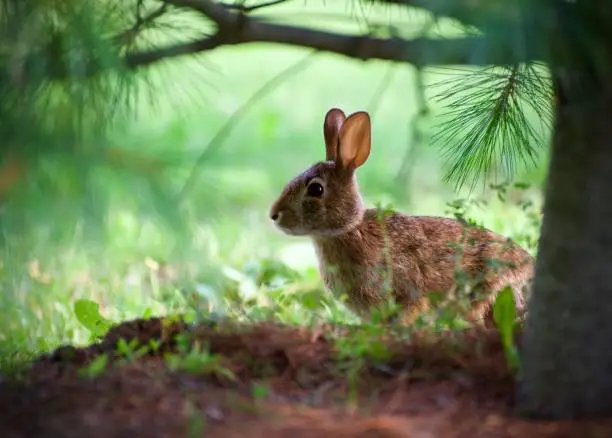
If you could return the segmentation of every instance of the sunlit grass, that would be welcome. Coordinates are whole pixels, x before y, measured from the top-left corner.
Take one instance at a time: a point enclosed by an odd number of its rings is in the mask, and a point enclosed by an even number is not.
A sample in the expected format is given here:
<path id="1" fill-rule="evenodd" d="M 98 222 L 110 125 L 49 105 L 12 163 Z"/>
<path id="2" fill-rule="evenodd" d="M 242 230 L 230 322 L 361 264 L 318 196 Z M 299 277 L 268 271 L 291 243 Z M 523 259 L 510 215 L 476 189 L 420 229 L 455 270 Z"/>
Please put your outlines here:
<path id="1" fill-rule="evenodd" d="M 143 225 L 117 214 L 113 234 L 104 250 L 87 252 L 79 248 L 63 248 L 52 255 L 42 252 L 39 259 L 33 259 L 27 274 L 12 291 L 7 291 L 0 302 L 5 317 L 0 320 L 0 350 L 4 367 L 26 360 L 36 353 L 47 351 L 62 343 L 84 344 L 90 341 L 90 333 L 77 322 L 72 308 L 77 299 L 86 299 L 99 303 L 104 317 L 116 322 L 145 316 L 193 312 L 201 316 L 212 313 L 248 321 L 269 318 L 291 324 L 310 324 L 318 321 L 355 322 L 355 317 L 324 291 L 316 266 L 315 254 L 308 239 L 285 236 L 272 229 L 265 216 L 254 213 L 251 217 L 228 215 L 224 220 L 202 223 L 193 237 L 191 246 L 177 252 L 172 237 L 151 226 Z M 527 213 L 515 204 L 499 202 L 494 199 L 485 207 L 470 206 L 467 210 L 471 217 L 496 230 L 513 237 L 527 245 L 524 234 L 533 239 L 537 235 L 539 218 L 533 219 L 538 208 L 529 208 Z M 451 212 L 432 203 L 425 210 L 442 214 Z"/>

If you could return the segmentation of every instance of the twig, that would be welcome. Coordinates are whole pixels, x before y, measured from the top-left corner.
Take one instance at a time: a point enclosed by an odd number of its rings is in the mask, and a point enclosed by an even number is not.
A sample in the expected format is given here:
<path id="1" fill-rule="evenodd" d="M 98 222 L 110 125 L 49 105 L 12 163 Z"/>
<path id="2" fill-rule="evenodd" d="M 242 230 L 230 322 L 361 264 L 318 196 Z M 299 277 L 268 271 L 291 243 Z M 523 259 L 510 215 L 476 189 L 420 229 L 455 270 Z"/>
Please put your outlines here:
<path id="1" fill-rule="evenodd" d="M 186 195 L 191 189 L 195 183 L 198 176 L 199 167 L 205 162 L 208 157 L 219 149 L 232 130 L 247 113 L 251 107 L 267 94 L 275 89 L 281 83 L 293 74 L 305 66 L 314 56 L 318 52 L 314 51 L 309 54 L 280 72 L 265 83 L 252 95 L 233 113 L 222 127 L 210 141 L 204 150 L 199 156 L 196 161 L 178 196 L 179 200 L 183 200 Z"/>
<path id="2" fill-rule="evenodd" d="M 243 13 L 247 13 L 255 11 L 261 9 L 289 2 L 290 0 L 272 0 L 270 1 L 250 6 L 246 6 L 242 4 L 231 4 L 227 5 L 227 9 L 235 10 Z"/>
<path id="3" fill-rule="evenodd" d="M 168 3 L 164 3 L 158 8 L 143 18 L 140 14 L 141 1 L 138 4 L 138 9 L 136 23 L 129 29 L 120 33 L 113 38 L 115 42 L 122 44 L 129 43 L 133 41 L 135 37 L 139 34 L 141 30 L 166 13 L 168 8 Z"/>
<path id="4" fill-rule="evenodd" d="M 229 26 L 237 20 L 237 19 L 244 14 L 237 14 L 230 11 L 225 4 L 210 0 L 166 0 L 170 3 L 176 6 L 188 8 L 200 12 L 215 23 L 220 28 Z"/>

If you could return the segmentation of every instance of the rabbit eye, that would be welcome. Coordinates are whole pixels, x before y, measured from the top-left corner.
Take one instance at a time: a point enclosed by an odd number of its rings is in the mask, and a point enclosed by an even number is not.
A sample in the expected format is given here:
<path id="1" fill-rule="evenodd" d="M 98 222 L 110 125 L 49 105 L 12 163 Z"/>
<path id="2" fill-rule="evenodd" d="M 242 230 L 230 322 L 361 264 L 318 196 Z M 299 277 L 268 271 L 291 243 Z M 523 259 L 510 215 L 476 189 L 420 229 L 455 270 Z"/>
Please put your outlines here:
<path id="1" fill-rule="evenodd" d="M 312 182 L 307 188 L 307 195 L 313 197 L 319 197 L 323 195 L 324 189 L 322 185 L 320 183 L 316 182 Z"/>

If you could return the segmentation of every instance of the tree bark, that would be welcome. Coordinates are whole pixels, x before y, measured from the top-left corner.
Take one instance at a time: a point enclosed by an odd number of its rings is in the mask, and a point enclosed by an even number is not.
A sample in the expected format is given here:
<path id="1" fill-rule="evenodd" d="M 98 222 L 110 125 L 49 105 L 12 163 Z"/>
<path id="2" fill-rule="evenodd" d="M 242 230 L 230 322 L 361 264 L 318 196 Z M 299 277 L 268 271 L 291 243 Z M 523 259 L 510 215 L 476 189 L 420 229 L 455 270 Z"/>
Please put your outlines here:
<path id="1" fill-rule="evenodd" d="M 557 419 L 592 418 L 612 415 L 612 81 L 604 79 L 604 75 L 586 66 L 582 70 L 574 64 L 572 68 L 559 70 L 566 73 L 554 79 L 558 98 L 549 173 L 545 197 L 544 213 L 534 283 L 522 343 L 522 366 L 517 397 L 519 412 L 526 416 Z"/>

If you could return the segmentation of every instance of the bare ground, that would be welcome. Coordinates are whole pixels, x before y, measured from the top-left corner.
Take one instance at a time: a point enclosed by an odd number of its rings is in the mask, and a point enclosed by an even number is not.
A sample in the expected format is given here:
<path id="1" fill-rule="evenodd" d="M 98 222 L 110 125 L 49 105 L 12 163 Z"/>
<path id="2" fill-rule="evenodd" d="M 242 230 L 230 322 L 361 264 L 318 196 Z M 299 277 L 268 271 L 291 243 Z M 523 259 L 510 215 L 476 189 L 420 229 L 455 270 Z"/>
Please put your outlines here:
<path id="1" fill-rule="evenodd" d="M 164 324 L 159 318 L 126 322 L 112 329 L 101 343 L 82 349 L 63 347 L 38 359 L 19 383 L 5 382 L 0 385 L 0 430 L 3 437 L 89 437 L 266 437 L 378 437 L 450 438 L 505 437 L 612 437 L 612 422 L 528 422 L 513 415 L 514 376 L 507 368 L 498 334 L 494 329 L 473 329 L 457 333 L 413 335 L 410 341 L 387 340 L 384 347 L 392 354 L 383 364 L 367 360 L 352 380 L 347 373 L 358 368 L 339 360 L 331 333 L 336 339 L 342 329 L 331 327 L 309 330 L 270 324 L 249 325 L 207 324 L 188 326 L 183 323 Z M 218 374 L 171 371 L 163 357 L 164 352 L 176 350 L 174 334 L 187 333 L 222 358 L 222 369 L 231 370 L 236 380 Z M 160 350 L 132 360 L 113 359 L 106 370 L 93 378 L 81 376 L 78 370 L 104 352 L 115 357 L 118 338 L 137 339 L 146 344 L 150 338 L 162 341 Z M 269 390 L 255 392 L 254 384 Z"/>

